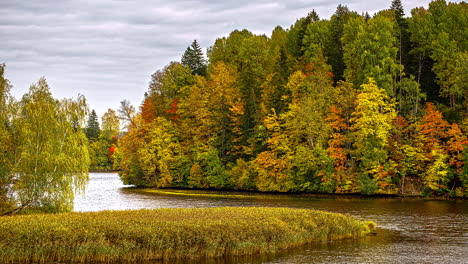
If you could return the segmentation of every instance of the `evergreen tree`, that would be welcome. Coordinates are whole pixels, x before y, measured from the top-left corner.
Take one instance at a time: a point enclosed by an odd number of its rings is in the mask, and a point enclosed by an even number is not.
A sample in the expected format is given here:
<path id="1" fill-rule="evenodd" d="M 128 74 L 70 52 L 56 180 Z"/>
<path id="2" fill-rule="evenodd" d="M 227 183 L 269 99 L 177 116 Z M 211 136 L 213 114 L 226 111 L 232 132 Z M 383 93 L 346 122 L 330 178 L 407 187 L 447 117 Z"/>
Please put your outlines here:
<path id="1" fill-rule="evenodd" d="M 187 66 L 191 69 L 192 74 L 196 75 L 205 76 L 207 67 L 205 61 L 203 53 L 197 41 L 195 40 L 194 40 L 191 45 L 187 48 L 181 59 L 181 61 L 182 65 Z"/>
<path id="2" fill-rule="evenodd" d="M 293 56 L 299 58 L 304 54 L 303 47 L 303 41 L 308 25 L 314 22 L 319 21 L 319 17 L 315 10 L 311 10 L 306 17 L 301 18 L 295 22 L 295 24 L 291 26 L 289 31 L 287 45 L 288 52 Z"/>
<path id="3" fill-rule="evenodd" d="M 394 12 L 394 16 L 398 26 L 397 36 L 398 40 L 398 60 L 399 64 L 403 65 L 404 67 L 400 73 L 399 80 L 401 80 L 403 76 L 403 69 L 407 72 L 410 67 L 409 64 L 409 52 L 411 48 L 410 43 L 409 26 L 407 20 L 404 16 L 405 16 L 404 10 L 402 4 L 400 0 L 393 0 L 390 9 Z"/>
<path id="4" fill-rule="evenodd" d="M 403 21 L 404 14 L 404 10 L 402 4 L 400 0 L 393 0 L 391 4 L 391 11 L 392 9 L 395 13 L 395 17 L 397 21 L 397 23 L 401 24 L 402 19 Z"/>
<path id="5" fill-rule="evenodd" d="M 345 67 L 343 60 L 343 45 L 342 41 L 344 26 L 352 16 L 358 16 L 357 14 L 350 11 L 347 6 L 344 6 L 340 4 L 337 8 L 334 15 L 330 18 L 330 37 L 331 45 L 328 46 L 326 50 L 324 50 L 325 54 L 328 58 L 328 63 L 332 66 L 334 77 L 335 83 L 339 80 L 343 80 L 343 75 Z"/>
<path id="6" fill-rule="evenodd" d="M 94 140 L 98 138 L 100 134 L 100 129 L 98 121 L 98 117 L 94 109 L 93 109 L 90 114 L 88 120 L 87 126 L 86 129 L 86 135 L 88 139 Z"/>

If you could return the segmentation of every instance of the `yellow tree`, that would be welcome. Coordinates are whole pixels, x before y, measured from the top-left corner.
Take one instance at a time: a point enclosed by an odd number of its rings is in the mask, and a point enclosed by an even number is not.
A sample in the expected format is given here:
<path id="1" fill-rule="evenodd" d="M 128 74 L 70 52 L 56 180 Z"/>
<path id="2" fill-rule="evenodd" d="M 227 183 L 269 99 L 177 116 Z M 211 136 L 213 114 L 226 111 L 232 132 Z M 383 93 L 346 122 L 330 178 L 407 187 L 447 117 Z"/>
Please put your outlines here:
<path id="1" fill-rule="evenodd" d="M 115 110 L 109 108 L 103 115 L 101 119 L 101 133 L 104 137 L 105 138 L 109 140 L 115 137 L 117 137 L 120 131 L 120 122 L 117 114 Z"/>
<path id="2" fill-rule="evenodd" d="M 352 118 L 351 135 L 354 142 L 354 156 L 360 163 L 360 184 L 361 192 L 365 194 L 378 193 L 396 193 L 396 188 L 389 173 L 393 169 L 393 165 L 388 163 L 388 140 L 396 114 L 394 103 L 390 99 L 385 90 L 379 88 L 373 79 L 369 77 L 369 83 L 363 85 L 361 90 L 357 97 L 357 105 Z"/>
<path id="3" fill-rule="evenodd" d="M 273 191 L 286 192 L 291 190 L 295 187 L 293 182 L 289 175 L 289 171 L 294 152 L 290 143 L 289 136 L 285 132 L 280 120 L 273 109 L 273 113 L 265 118 L 264 123 L 270 134 L 270 138 L 266 142 L 269 149 L 257 155 L 254 161 L 254 168 L 257 174 L 255 181 L 258 190 L 263 191 Z"/>
<path id="4" fill-rule="evenodd" d="M 145 144 L 137 150 L 139 161 L 141 165 L 141 169 L 144 174 L 144 178 L 149 186 L 164 187 L 172 186 L 174 175 L 172 171 L 178 154 L 180 153 L 180 145 L 175 135 L 174 124 L 164 118 L 160 117 L 148 124 L 147 132 L 143 135 Z"/>
<path id="5" fill-rule="evenodd" d="M 207 88 L 208 101 L 208 105 L 210 112 L 210 117 L 212 124 L 211 128 L 214 133 L 213 141 L 213 145 L 217 148 L 222 159 L 233 162 L 240 156 L 243 149 L 240 140 L 242 136 L 242 131 L 241 124 L 244 113 L 244 107 L 242 101 L 242 96 L 238 82 L 238 75 L 236 70 L 222 62 L 217 62 L 210 71 Z"/>

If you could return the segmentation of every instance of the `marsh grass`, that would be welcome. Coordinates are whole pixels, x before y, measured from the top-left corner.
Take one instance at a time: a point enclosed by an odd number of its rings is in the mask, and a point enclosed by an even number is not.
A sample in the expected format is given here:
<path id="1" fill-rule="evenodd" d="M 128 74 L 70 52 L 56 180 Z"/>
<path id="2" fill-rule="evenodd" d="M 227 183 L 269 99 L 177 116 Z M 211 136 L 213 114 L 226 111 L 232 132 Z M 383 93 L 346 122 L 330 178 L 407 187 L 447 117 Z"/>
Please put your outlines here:
<path id="1" fill-rule="evenodd" d="M 0 262 L 66 262 L 117 261 L 130 262 L 174 258 L 190 258 L 267 253 L 308 243 L 315 243 L 363 236 L 369 233 L 375 227 L 375 223 L 362 221 L 340 214 L 301 209 L 248 207 L 244 208 L 229 208 L 183 209 L 169 209 L 95 212 L 28 215 L 5 217 L 0 217 Z"/>

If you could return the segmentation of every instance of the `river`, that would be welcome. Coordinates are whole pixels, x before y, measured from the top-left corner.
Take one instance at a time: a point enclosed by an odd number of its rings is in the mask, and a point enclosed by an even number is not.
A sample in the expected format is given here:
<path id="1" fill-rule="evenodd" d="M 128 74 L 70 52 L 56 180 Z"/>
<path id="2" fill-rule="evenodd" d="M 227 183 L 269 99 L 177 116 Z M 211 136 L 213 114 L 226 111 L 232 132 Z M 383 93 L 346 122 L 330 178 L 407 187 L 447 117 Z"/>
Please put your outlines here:
<path id="1" fill-rule="evenodd" d="M 314 244 L 269 255 L 219 258 L 195 261 L 190 263 L 222 264 L 220 263 L 250 263 L 369 263 L 468 263 L 468 219 L 467 202 L 462 200 L 439 200 L 388 198 L 352 198 L 279 195 L 246 194 L 241 198 L 228 198 L 192 197 L 143 193 L 138 189 L 123 185 L 116 173 L 91 173 L 91 178 L 84 195 L 77 195 L 75 199 L 75 211 L 119 210 L 149 208 L 213 207 L 230 206 L 259 206 L 315 209 L 346 214 L 375 221 L 378 225 L 377 235 L 355 240 L 342 241 L 323 244 Z M 176 261 L 166 263 L 180 263 Z"/>

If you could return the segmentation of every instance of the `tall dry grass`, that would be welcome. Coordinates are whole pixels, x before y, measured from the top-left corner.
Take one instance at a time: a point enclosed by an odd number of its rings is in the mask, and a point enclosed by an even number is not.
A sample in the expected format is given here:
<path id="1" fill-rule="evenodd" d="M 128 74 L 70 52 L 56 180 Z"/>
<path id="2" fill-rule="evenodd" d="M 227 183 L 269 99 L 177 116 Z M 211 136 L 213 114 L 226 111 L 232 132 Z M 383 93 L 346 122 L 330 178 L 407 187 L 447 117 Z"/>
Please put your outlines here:
<path id="1" fill-rule="evenodd" d="M 355 238 L 368 234 L 376 225 L 372 222 L 366 222 L 340 214 L 301 209 L 248 207 L 242 208 L 174 209 L 110 211 L 79 213 L 47 214 L 0 217 L 0 262 L 63 262 L 118 261 L 130 262 L 156 259 L 210 257 L 231 254 L 251 254 L 275 251 L 308 243 L 328 241 L 349 238 Z"/>

